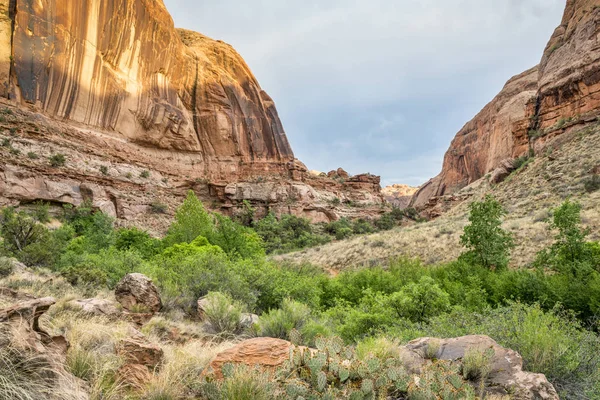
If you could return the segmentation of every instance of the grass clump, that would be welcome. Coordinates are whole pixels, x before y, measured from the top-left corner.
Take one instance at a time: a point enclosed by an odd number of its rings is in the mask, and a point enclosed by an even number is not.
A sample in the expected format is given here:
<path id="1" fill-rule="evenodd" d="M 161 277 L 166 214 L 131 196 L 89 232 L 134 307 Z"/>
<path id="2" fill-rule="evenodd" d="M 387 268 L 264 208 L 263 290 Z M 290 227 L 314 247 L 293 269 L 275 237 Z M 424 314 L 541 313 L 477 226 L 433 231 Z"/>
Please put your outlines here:
<path id="1" fill-rule="evenodd" d="M 229 295 L 216 292 L 211 292 L 206 297 L 206 303 L 204 306 L 204 312 L 207 320 L 215 332 L 220 335 L 227 337 L 240 333 L 242 329 L 240 322 L 243 309 L 243 305 L 239 302 L 232 299 Z"/>
<path id="2" fill-rule="evenodd" d="M 64 166 L 66 162 L 66 158 L 64 154 L 59 153 L 53 155 L 49 157 L 49 162 L 51 166 L 56 168 Z"/>
<path id="3" fill-rule="evenodd" d="M 289 340 L 292 330 L 302 331 L 302 329 L 309 320 L 311 312 L 309 307 L 301 303 L 289 299 L 285 299 L 280 309 L 272 310 L 261 316 L 258 325 L 260 336 L 264 336 Z"/>

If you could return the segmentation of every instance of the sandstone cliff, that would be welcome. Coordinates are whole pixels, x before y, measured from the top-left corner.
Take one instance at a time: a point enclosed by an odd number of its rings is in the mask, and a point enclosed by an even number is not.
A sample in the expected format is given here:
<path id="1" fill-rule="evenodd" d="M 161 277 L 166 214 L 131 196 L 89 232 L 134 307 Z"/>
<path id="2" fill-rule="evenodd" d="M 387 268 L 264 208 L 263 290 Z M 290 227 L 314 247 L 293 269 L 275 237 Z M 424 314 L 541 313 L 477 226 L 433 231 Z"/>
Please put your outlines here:
<path id="1" fill-rule="evenodd" d="M 432 198 L 452 194 L 499 168 L 509 160 L 525 155 L 530 151 L 539 151 L 547 140 L 568 130 L 571 126 L 595 121 L 600 112 L 600 0 L 568 0 L 561 25 L 556 29 L 545 50 L 540 65 L 529 70 L 511 79 L 496 98 L 491 102 L 457 134 L 445 156 L 441 173 L 422 186 L 412 199 L 412 205 L 423 208 Z"/>
<path id="2" fill-rule="evenodd" d="M 2 32 L 12 28 L 12 54 L 3 54 L 3 65 L 12 60 L 12 73 L 7 81 L 5 72 L 0 74 L 11 98 L 21 104 L 29 104 L 53 117 L 101 129 L 130 142 L 157 148 L 190 152 L 198 155 L 206 174 L 235 172 L 238 163 L 256 161 L 288 161 L 293 155 L 272 101 L 261 88 L 244 61 L 230 46 L 195 33 L 175 29 L 171 18 L 161 0 L 45 0 L 36 2 L 12 0 L 9 6 L 10 18 L 3 20 Z M 9 0 L 2 0 L 6 9 Z"/>
<path id="3" fill-rule="evenodd" d="M 85 199 L 122 221 L 154 226 L 157 216 L 148 216 L 152 204 L 160 203 L 172 210 L 188 189 L 192 189 L 211 207 L 233 215 L 246 199 L 262 212 L 291 213 L 322 221 L 361 214 L 377 213 L 382 202 L 378 177 L 361 176 L 338 180 L 311 176 L 305 166 L 295 159 L 273 101 L 262 89 L 243 59 L 230 45 L 194 32 L 177 29 L 161 0 L 0 0 L 0 100 L 5 106 L 0 112 L 0 139 L 7 145 L 0 147 L 0 205 L 20 205 L 39 200 L 77 205 Z M 331 206 L 331 199 L 337 198 L 367 207 L 358 209 Z M 58 153 L 66 158 L 65 166 L 50 166 L 48 160 Z"/>

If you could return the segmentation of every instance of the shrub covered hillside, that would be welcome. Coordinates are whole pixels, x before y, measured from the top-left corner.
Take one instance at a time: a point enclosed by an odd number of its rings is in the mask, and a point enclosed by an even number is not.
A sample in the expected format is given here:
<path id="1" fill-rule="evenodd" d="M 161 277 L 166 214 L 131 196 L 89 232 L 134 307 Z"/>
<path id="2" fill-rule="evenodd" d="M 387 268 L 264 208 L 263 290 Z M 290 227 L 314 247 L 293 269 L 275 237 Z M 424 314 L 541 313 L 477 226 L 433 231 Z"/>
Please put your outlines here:
<path id="1" fill-rule="evenodd" d="M 192 327 L 198 299 L 205 296 L 205 314 L 211 326 L 210 341 L 216 343 L 249 336 L 280 338 L 320 349 L 328 339 L 340 353 L 346 346 L 358 358 L 389 358 L 400 344 L 421 337 L 453 337 L 471 334 L 489 335 L 500 344 L 522 354 L 526 370 L 545 374 L 564 399 L 600 399 L 600 243 L 588 241 L 588 232 L 581 227 L 580 204 L 568 200 L 552 211 L 549 227 L 555 232 L 554 244 L 537 254 L 534 263 L 518 269 L 508 268 L 513 239 L 501 226 L 503 207 L 492 197 L 471 204 L 469 224 L 460 239 L 465 251 L 455 262 L 427 267 L 416 259 L 397 259 L 388 266 L 349 270 L 333 277 L 312 265 L 280 265 L 266 257 L 267 251 L 296 247 L 324 233 L 308 233 L 303 221 L 288 217 L 252 222 L 253 217 L 238 221 L 207 211 L 191 191 L 163 239 L 157 239 L 136 228 L 115 228 L 110 218 L 85 204 L 77 208 L 64 208 L 58 222 L 51 220 L 47 205 L 40 204 L 26 212 L 5 208 L 1 214 L 2 256 L 14 257 L 39 274 L 62 277 L 69 289 L 59 293 L 90 297 L 112 289 L 127 273 L 140 272 L 152 278 L 159 288 L 164 303 L 160 321 L 152 320 L 146 328 L 162 338 L 175 322 Z M 70 335 L 74 343 L 66 357 L 71 372 L 89 383 L 93 399 L 183 399 L 204 398 L 237 399 L 281 398 L 326 398 L 325 390 L 333 378 L 319 374 L 302 376 L 296 396 L 276 391 L 284 381 L 272 382 L 255 370 L 231 370 L 224 384 L 202 383 L 198 376 L 207 363 L 204 356 L 199 372 L 183 362 L 163 368 L 151 385 L 136 393 L 114 386 L 110 373 L 112 360 L 103 349 L 94 345 L 99 339 L 81 343 L 84 336 Z M 20 277 L 9 258 L 0 258 L 0 285 L 42 295 L 54 294 L 56 284 L 35 285 Z M 395 387 L 379 397 L 420 399 L 475 398 L 478 390 L 465 389 L 465 397 L 443 397 L 444 390 L 454 393 L 459 389 L 446 389 L 434 382 L 423 391 L 410 393 Z M 81 329 L 67 307 L 50 316 L 50 324 L 66 331 Z M 349 229 L 355 232 L 361 222 L 341 221 L 326 229 L 339 233 Z M 258 313 L 258 321 L 247 328 L 239 324 L 242 313 Z M 461 379 L 476 382 L 486 377 L 476 371 L 463 371 Z M 0 390 L 11 380 L 0 371 Z M 484 355 L 471 355 L 473 363 L 486 361 Z M 391 213 L 388 226 L 401 218 Z M 432 377 L 448 373 L 431 370 Z M 332 372 L 340 384 L 339 369 Z M 288 368 L 304 368 L 302 362 Z M 371 398 L 368 390 L 360 398 Z"/>

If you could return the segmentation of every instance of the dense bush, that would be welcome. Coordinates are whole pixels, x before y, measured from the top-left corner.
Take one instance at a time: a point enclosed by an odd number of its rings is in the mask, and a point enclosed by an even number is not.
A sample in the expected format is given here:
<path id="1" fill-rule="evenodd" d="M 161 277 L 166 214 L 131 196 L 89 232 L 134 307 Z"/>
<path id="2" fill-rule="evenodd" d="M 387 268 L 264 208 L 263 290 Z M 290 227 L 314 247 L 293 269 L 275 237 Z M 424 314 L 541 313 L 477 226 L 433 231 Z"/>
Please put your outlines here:
<path id="1" fill-rule="evenodd" d="M 318 233 L 313 225 L 306 219 L 290 215 L 284 215 L 278 220 L 274 214 L 269 214 L 263 219 L 254 224 L 255 230 L 264 242 L 267 253 L 282 253 L 305 248 L 324 244 L 330 242 L 331 238 L 326 235 Z"/>

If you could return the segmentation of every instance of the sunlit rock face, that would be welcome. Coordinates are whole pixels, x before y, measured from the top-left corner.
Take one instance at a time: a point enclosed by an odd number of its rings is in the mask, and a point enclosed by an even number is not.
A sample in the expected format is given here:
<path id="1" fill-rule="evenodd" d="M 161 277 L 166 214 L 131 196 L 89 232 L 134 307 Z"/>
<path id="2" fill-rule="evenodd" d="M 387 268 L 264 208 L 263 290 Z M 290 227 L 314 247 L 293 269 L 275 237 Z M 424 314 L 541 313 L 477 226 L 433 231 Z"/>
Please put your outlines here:
<path id="1" fill-rule="evenodd" d="M 31 104 L 46 114 L 64 121 L 71 121 L 113 133 L 131 142 L 146 146 L 201 154 L 205 166 L 222 161 L 288 161 L 293 155 L 272 100 L 262 89 L 244 61 L 231 46 L 196 33 L 177 29 L 161 0 L 9 0 L 0 0 L 2 12 L 0 34 L 1 49 L 0 76 L 12 99 L 22 104 Z M 12 32 L 13 71 L 7 83 L 6 62 L 6 32 Z"/>
<path id="2" fill-rule="evenodd" d="M 573 126 L 595 122 L 600 114 L 600 0 L 568 0 L 560 26 L 556 29 L 545 49 L 540 65 L 511 79 L 496 98 L 491 102 L 457 134 L 445 156 L 441 173 L 421 187 L 412 200 L 412 204 L 418 207 L 424 207 L 431 198 L 451 194 L 472 183 L 498 168 L 507 159 L 519 157 L 543 147 L 548 140 L 563 133 Z"/>

